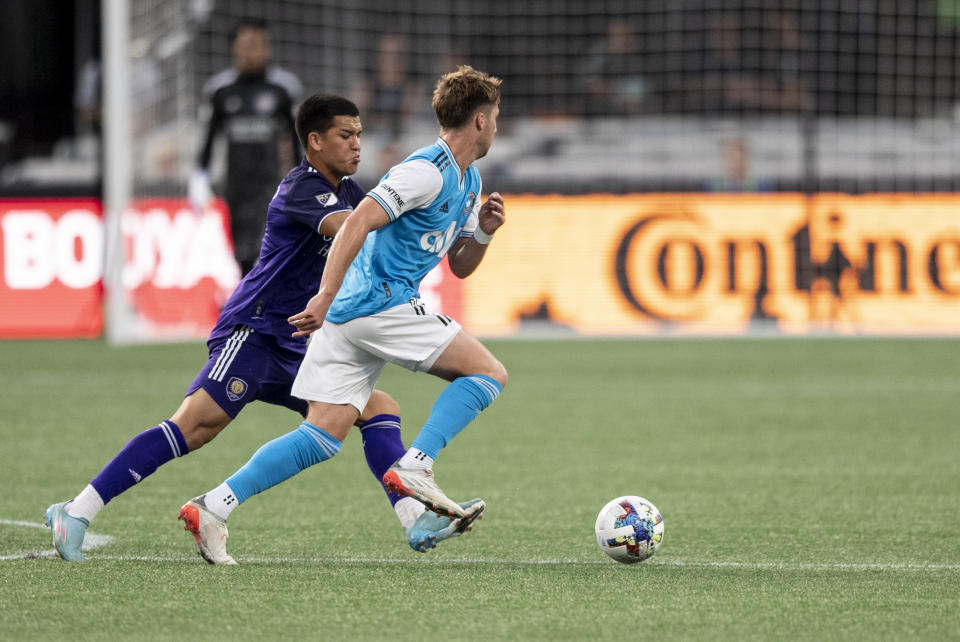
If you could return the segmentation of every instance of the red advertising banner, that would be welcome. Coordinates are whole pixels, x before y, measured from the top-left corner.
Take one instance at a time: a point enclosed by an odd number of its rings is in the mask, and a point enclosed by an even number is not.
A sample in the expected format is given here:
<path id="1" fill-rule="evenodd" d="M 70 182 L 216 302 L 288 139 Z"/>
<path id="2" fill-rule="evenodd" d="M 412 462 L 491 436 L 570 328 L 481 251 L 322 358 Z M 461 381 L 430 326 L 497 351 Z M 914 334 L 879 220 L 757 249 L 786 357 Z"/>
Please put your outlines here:
<path id="1" fill-rule="evenodd" d="M 0 337 L 97 337 L 103 333 L 103 278 L 106 249 L 101 203 L 96 199 L 30 200 L 0 200 Z M 144 338 L 205 336 L 215 321 L 221 305 L 239 280 L 239 271 L 233 258 L 222 203 L 198 217 L 184 200 L 156 199 L 135 202 L 122 216 L 125 259 L 122 278 L 135 314 L 136 332 Z"/>
<path id="2" fill-rule="evenodd" d="M 31 199 L 23 200 L 0 200 L 0 338 L 65 338 L 98 337 L 104 332 L 104 258 L 107 253 L 101 204 L 97 199 Z M 214 324 L 221 307 L 240 279 L 240 272 L 233 257 L 226 206 L 220 201 L 202 215 L 196 215 L 186 201 L 177 199 L 136 200 L 122 217 L 125 261 L 122 277 L 130 310 L 125 334 L 140 340 L 205 338 Z M 461 284 L 444 262 L 422 282 L 422 296 L 435 308 L 457 317 L 462 311 Z"/>
<path id="3" fill-rule="evenodd" d="M 0 334 L 4 337 L 95 337 L 101 334 L 103 326 L 102 299 L 102 282 L 104 243 L 101 203 L 97 200 L 70 199 L 66 200 L 32 200 L 0 201 Z"/>
<path id="4" fill-rule="evenodd" d="M 122 226 L 124 241 L 125 262 L 122 279 L 134 317 L 125 322 L 136 324 L 126 332 L 142 339 L 205 337 L 215 323 L 221 307 L 240 279 L 240 272 L 233 255 L 229 232 L 229 219 L 224 202 L 218 201 L 201 215 L 197 215 L 186 201 L 173 199 L 138 200 L 123 215 Z"/>

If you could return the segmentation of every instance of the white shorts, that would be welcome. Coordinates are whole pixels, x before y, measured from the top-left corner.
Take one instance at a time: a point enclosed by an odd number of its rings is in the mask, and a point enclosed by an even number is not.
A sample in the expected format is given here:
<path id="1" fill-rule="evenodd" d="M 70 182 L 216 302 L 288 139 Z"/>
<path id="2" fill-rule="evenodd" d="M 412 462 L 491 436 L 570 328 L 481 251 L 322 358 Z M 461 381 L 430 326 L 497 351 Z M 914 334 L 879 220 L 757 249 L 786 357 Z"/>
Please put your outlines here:
<path id="1" fill-rule="evenodd" d="M 461 329 L 460 324 L 450 318 L 432 311 L 419 298 L 370 316 L 359 317 L 341 324 L 325 322 L 312 338 L 293 384 L 292 394 L 301 399 L 337 404 L 350 404 L 362 412 L 386 363 L 390 362 L 413 371 L 427 372 Z"/>

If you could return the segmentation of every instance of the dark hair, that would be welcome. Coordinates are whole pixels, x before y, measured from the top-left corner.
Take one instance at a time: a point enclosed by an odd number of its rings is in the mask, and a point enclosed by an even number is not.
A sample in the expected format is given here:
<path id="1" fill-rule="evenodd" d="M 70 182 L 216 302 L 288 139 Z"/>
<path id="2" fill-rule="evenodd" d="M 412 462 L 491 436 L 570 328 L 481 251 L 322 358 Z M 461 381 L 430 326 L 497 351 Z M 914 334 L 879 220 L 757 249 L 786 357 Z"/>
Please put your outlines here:
<path id="1" fill-rule="evenodd" d="M 267 23 L 265 19 L 252 17 L 246 17 L 240 19 L 234 26 L 231 32 L 230 43 L 235 42 L 240 32 L 246 29 L 254 29 L 268 31 Z"/>
<path id="2" fill-rule="evenodd" d="M 440 126 L 445 129 L 457 129 L 467 124 L 478 109 L 497 104 L 500 98 L 501 79 L 474 69 L 468 65 L 461 65 L 454 71 L 443 75 L 438 81 L 433 95 L 432 104 Z"/>
<path id="3" fill-rule="evenodd" d="M 314 94 L 305 99 L 298 109 L 295 123 L 297 135 L 304 149 L 308 149 L 308 137 L 311 132 L 324 132 L 331 128 L 335 117 L 340 115 L 349 116 L 359 116 L 359 111 L 356 105 L 348 99 L 340 96 L 327 94 Z"/>

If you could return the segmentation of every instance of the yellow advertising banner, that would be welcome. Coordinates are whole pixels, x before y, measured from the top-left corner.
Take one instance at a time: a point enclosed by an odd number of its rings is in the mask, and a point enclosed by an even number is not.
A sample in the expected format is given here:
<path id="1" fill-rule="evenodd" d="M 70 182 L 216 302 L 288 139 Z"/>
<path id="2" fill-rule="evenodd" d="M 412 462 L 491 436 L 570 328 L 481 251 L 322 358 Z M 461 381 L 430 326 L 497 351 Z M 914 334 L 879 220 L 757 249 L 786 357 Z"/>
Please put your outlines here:
<path id="1" fill-rule="evenodd" d="M 462 318 L 473 332 L 485 336 L 511 334 L 526 325 L 591 335 L 744 333 L 753 327 L 790 333 L 829 331 L 848 333 L 958 333 L 960 325 L 960 195 L 838 195 L 762 194 L 752 195 L 662 194 L 658 195 L 506 196 L 508 222 L 497 234 L 481 268 L 462 284 Z"/>

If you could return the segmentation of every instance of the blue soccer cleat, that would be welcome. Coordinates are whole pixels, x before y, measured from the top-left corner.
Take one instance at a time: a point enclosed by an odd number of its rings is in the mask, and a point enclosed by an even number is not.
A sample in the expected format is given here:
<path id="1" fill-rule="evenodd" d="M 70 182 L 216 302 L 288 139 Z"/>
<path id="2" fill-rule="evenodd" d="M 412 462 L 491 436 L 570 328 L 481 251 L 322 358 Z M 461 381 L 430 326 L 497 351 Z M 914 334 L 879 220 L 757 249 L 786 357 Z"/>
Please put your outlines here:
<path id="1" fill-rule="evenodd" d="M 429 510 L 424 512 L 410 528 L 404 529 L 409 544 L 412 549 L 419 552 L 423 552 L 436 547 L 439 542 L 449 538 L 458 536 L 472 529 L 473 524 L 476 520 L 481 519 L 485 504 L 480 498 L 458 504 L 465 512 L 465 517 L 452 519 L 446 516 L 441 516 Z"/>
<path id="2" fill-rule="evenodd" d="M 62 560 L 81 562 L 85 560 L 81 550 L 89 520 L 70 516 L 65 509 L 67 502 L 50 505 L 45 514 L 45 522 L 52 532 L 52 541 L 58 555 Z"/>

